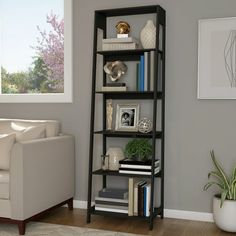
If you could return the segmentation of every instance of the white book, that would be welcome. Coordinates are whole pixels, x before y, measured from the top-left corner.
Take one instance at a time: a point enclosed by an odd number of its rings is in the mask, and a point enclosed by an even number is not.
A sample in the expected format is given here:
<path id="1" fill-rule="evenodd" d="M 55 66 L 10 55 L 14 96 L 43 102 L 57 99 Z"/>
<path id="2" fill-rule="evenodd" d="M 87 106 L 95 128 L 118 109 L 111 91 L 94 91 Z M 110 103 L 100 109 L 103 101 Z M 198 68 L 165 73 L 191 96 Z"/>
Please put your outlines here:
<path id="1" fill-rule="evenodd" d="M 127 91 L 127 87 L 125 86 L 114 87 L 112 86 L 103 86 L 101 89 L 101 91 L 105 92 L 109 92 L 112 91 L 110 92 L 115 91 Z"/>
<path id="2" fill-rule="evenodd" d="M 128 203 L 128 199 L 123 199 L 109 198 L 99 197 L 95 197 L 95 202 L 96 200 L 99 201 L 106 201 L 113 202 L 124 203 Z"/>
<path id="3" fill-rule="evenodd" d="M 131 50 L 136 49 L 138 48 L 138 44 L 134 43 L 110 43 L 108 44 L 103 44 L 102 46 L 102 50 L 105 51 L 120 50 Z"/>
<path id="4" fill-rule="evenodd" d="M 133 203 L 134 205 L 133 200 L 134 200 L 133 197 L 134 184 L 134 180 L 133 178 L 129 178 L 129 197 L 128 210 L 128 214 L 129 216 L 133 216 Z"/>
<path id="5" fill-rule="evenodd" d="M 150 215 L 150 202 L 151 198 L 150 200 L 151 196 L 151 184 L 147 184 L 149 185 L 145 186 L 145 191 L 146 197 L 145 201 L 146 200 L 144 204 L 145 204 L 145 209 L 144 216 L 149 217 Z"/>
<path id="6" fill-rule="evenodd" d="M 121 164 L 120 167 L 123 168 L 138 169 L 144 169 L 147 170 L 145 169 L 149 170 L 150 169 L 151 171 L 151 165 L 139 165 L 125 164 Z M 155 162 L 155 167 L 159 166 L 159 161 L 157 162 Z"/>
<path id="7" fill-rule="evenodd" d="M 132 37 L 126 37 L 122 38 L 107 38 L 102 40 L 103 45 L 105 42 L 105 44 L 118 43 L 137 43 L 138 45 L 139 41 L 138 40 Z"/>
<path id="8" fill-rule="evenodd" d="M 95 205 L 95 210 L 101 211 L 112 212 L 121 213 L 128 214 L 128 210 L 120 209 L 106 208 L 100 207 L 96 207 Z"/>
<path id="9" fill-rule="evenodd" d="M 148 91 L 148 65 L 149 63 L 148 58 L 149 52 L 145 52 L 144 55 L 144 91 Z"/>
<path id="10" fill-rule="evenodd" d="M 154 68 L 155 56 L 155 52 L 153 51 L 151 51 L 150 54 L 150 91 L 154 91 L 154 73 L 155 75 Z"/>
<path id="11" fill-rule="evenodd" d="M 148 175 L 146 176 L 151 175 L 151 171 L 146 172 L 148 171 L 140 171 L 142 170 L 138 171 L 126 170 L 119 170 L 119 173 L 127 174 L 131 174 L 144 175 Z M 154 172 L 154 174 L 156 174 L 160 171 L 160 167 L 157 167 Z"/>

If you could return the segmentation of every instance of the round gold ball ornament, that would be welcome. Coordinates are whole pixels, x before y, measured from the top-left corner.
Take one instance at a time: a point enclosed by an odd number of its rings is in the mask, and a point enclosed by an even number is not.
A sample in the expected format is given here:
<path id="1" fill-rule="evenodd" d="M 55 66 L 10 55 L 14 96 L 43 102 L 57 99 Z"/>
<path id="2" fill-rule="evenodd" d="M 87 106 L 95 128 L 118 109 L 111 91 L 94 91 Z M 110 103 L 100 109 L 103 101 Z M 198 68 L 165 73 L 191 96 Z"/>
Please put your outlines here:
<path id="1" fill-rule="evenodd" d="M 128 34 L 130 31 L 130 26 L 127 22 L 123 21 L 119 21 L 116 25 L 116 30 L 118 34 Z"/>

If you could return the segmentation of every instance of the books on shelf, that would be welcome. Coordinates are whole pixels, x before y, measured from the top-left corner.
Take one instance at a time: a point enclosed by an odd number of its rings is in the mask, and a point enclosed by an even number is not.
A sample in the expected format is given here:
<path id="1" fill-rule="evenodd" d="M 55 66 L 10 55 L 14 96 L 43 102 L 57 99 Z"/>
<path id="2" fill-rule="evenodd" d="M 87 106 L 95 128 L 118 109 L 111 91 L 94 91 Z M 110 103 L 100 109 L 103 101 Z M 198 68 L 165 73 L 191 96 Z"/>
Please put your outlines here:
<path id="1" fill-rule="evenodd" d="M 126 189 L 120 189 L 108 188 L 104 188 L 98 192 L 98 197 L 110 198 L 121 199 L 128 199 L 128 190 Z"/>
<path id="2" fill-rule="evenodd" d="M 116 189 L 110 189 L 106 191 L 105 192 L 109 192 L 108 197 L 98 197 L 100 196 L 95 197 L 95 210 L 110 212 L 112 212 L 128 214 L 128 198 L 127 200 L 128 194 L 128 190 Z M 104 188 L 103 190 L 99 191 L 99 195 L 101 195 L 101 192 L 104 193 Z M 125 193 L 125 197 L 123 194 L 121 196 L 120 193 Z M 115 197 L 111 197 L 116 195 L 116 199 Z M 118 197 L 124 197 L 122 198 L 117 198 Z M 109 193 L 113 192 L 112 193 L 112 194 Z"/>
<path id="3" fill-rule="evenodd" d="M 139 46 L 139 42 L 135 38 L 129 37 L 125 37 L 127 38 L 113 38 L 103 39 L 102 42 L 102 49 L 103 51 L 118 50 L 128 50 L 137 49 Z"/>
<path id="4" fill-rule="evenodd" d="M 119 173 L 124 174 L 130 174 L 145 175 L 150 176 L 152 174 L 151 170 L 140 170 L 128 169 L 124 169 L 120 168 L 119 171 Z M 154 174 L 156 174 L 160 172 L 160 167 L 156 167 L 154 171 Z"/>
<path id="5" fill-rule="evenodd" d="M 121 91 L 127 91 L 127 87 L 125 86 L 102 86 L 101 91 L 104 92 Z"/>
<path id="6" fill-rule="evenodd" d="M 151 175 L 152 162 L 151 160 L 143 161 L 138 161 L 126 158 L 126 159 L 119 161 L 120 166 L 119 171 L 119 173 L 128 174 L 134 174 L 147 175 Z M 158 159 L 156 159 L 154 163 L 155 168 L 154 170 L 154 174 L 157 174 L 160 170 L 160 160 Z"/>
<path id="7" fill-rule="evenodd" d="M 136 69 L 136 87 L 137 91 L 154 91 L 155 69 L 154 65 L 155 59 L 155 51 L 151 51 L 149 52 L 145 52 L 143 53 L 145 54 L 140 56 L 140 60 L 137 64 Z M 159 69 L 161 69 L 160 67 L 159 65 Z"/>
<path id="8" fill-rule="evenodd" d="M 134 193 L 130 196 L 129 197 L 129 203 L 128 201 L 129 209 L 128 214 L 131 216 L 140 216 L 149 217 L 150 215 L 150 210 L 151 190 L 151 185 L 148 181 L 144 180 L 139 180 L 134 178 L 130 178 L 129 181 L 129 193 L 132 192 Z"/>

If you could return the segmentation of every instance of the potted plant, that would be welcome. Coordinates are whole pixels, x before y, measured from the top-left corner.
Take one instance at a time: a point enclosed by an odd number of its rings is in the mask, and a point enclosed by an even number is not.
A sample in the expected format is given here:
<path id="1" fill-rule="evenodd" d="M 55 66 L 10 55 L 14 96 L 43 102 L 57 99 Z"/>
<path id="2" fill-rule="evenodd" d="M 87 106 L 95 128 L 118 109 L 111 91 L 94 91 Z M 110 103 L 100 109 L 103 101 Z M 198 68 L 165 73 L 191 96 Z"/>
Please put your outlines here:
<path id="1" fill-rule="evenodd" d="M 125 149 L 125 156 L 128 158 L 137 160 L 144 161 L 148 160 L 149 158 L 152 154 L 152 146 L 149 141 L 150 140 L 144 139 L 134 139 L 130 141 L 129 141 L 126 146 Z"/>
<path id="2" fill-rule="evenodd" d="M 220 189 L 220 193 L 215 195 L 213 199 L 213 217 L 215 222 L 218 227 L 225 231 L 232 232 L 236 232 L 236 166 L 234 167 L 232 172 L 230 176 L 227 175 L 215 157 L 213 149 L 210 153 L 215 169 L 208 174 L 208 178 L 214 178 L 214 180 L 209 182 L 204 186 L 204 190 L 207 190 L 210 186 L 216 185 Z"/>

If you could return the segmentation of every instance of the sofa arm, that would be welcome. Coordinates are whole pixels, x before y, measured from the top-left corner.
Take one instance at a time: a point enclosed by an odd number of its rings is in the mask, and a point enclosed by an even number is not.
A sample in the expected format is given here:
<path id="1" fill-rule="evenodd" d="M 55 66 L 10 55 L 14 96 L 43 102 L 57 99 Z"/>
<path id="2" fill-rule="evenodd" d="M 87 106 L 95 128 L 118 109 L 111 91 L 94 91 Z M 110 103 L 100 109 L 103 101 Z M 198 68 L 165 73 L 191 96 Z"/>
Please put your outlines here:
<path id="1" fill-rule="evenodd" d="M 10 165 L 10 198 L 12 209 L 12 219 L 24 220 L 49 208 L 73 197 L 74 193 L 75 160 L 74 159 L 75 154 L 74 151 L 74 140 L 73 136 L 67 135 L 63 135 L 63 136 L 41 139 L 17 143 L 13 146 Z"/>

